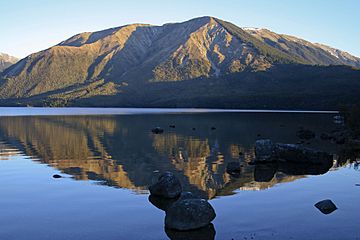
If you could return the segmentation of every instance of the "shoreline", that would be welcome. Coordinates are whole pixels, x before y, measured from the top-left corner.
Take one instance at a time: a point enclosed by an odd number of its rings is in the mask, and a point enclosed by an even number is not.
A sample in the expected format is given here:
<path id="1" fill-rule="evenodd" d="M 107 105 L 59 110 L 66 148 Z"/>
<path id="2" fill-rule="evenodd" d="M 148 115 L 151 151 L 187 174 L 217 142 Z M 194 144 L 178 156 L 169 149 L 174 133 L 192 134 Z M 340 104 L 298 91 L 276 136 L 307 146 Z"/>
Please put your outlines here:
<path id="1" fill-rule="evenodd" d="M 79 107 L 63 107 L 59 108 L 55 107 L 0 107 L 0 117 L 11 116 L 42 116 L 71 115 L 75 116 L 78 115 L 128 115 L 155 114 L 180 114 L 203 113 L 290 113 L 313 114 L 338 114 L 340 111 L 333 111 L 323 110 L 319 111 L 313 110 L 283 110 L 251 109 L 218 109 L 196 108 L 101 108 Z"/>

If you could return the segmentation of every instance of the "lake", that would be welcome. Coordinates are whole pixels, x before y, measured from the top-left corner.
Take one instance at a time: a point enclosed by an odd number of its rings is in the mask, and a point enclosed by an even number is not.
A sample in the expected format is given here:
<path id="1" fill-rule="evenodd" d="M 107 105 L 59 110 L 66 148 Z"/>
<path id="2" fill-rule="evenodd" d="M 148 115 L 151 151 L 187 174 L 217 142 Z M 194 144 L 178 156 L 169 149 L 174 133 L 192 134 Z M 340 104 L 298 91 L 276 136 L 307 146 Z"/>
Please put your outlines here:
<path id="1" fill-rule="evenodd" d="M 87 239 L 304 239 L 360 239 L 358 206 L 360 198 L 360 171 L 357 164 L 348 162 L 341 155 L 342 146 L 320 138 L 321 133 L 329 132 L 340 127 L 334 120 L 335 112 L 287 112 L 235 111 L 183 109 L 78 109 L 0 108 L 0 240 Z M 208 199 L 217 214 L 212 226 L 205 231 L 179 232 L 164 229 L 164 212 L 150 202 L 148 188 L 160 172 L 171 171 L 180 179 L 184 189 L 199 197 Z M 256 140 L 268 138 L 283 143 L 299 143 L 334 154 L 334 165 L 328 168 L 301 165 L 265 166 L 261 167 L 250 164 L 254 156 L 254 144 Z M 314 204 L 325 199 L 331 199 L 339 209 L 326 216 L 315 208 Z M 302 142 L 295 134 L 301 128 L 313 130 L 316 134 L 316 138 Z M 236 175 L 226 172 L 227 163 L 241 161 L 241 172 Z M 152 134 L 151 129 L 158 126 L 164 129 L 164 134 Z M 63 178 L 53 179 L 53 174 L 60 174 Z"/>

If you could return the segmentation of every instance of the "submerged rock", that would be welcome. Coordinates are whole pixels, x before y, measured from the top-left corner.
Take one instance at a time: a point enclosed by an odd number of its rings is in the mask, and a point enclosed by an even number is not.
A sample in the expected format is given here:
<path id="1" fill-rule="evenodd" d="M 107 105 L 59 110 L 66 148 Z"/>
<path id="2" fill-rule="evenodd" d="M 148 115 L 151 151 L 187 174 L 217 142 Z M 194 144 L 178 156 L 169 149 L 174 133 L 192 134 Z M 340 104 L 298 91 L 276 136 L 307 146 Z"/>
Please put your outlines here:
<path id="1" fill-rule="evenodd" d="M 214 210 L 210 203 L 204 199 L 184 199 L 175 202 L 166 212 L 165 223 L 166 228 L 184 231 L 196 229 L 210 225 L 211 221 L 215 219 L 216 215 Z"/>
<path id="2" fill-rule="evenodd" d="M 165 172 L 159 177 L 157 182 L 149 187 L 150 193 L 153 195 L 162 197 L 167 198 L 176 198 L 180 195 L 182 191 L 182 187 L 180 182 L 178 178 L 175 177 L 173 173 L 169 172 Z"/>
<path id="3" fill-rule="evenodd" d="M 155 127 L 157 128 L 153 128 L 152 131 L 151 129 L 152 133 L 156 134 L 160 134 L 164 132 L 165 131 L 161 128 L 159 127 Z"/>
<path id="4" fill-rule="evenodd" d="M 57 174 L 54 174 L 52 177 L 56 179 L 61 178 L 62 178 L 62 176 Z"/>
<path id="5" fill-rule="evenodd" d="M 324 214 L 329 214 L 336 210 L 337 210 L 337 208 L 336 206 L 331 200 L 327 199 L 328 200 L 324 200 L 319 202 L 314 205 L 317 209 L 318 209 Z"/>
<path id="6" fill-rule="evenodd" d="M 170 128 L 175 128 L 177 126 L 173 125 L 169 125 Z"/>

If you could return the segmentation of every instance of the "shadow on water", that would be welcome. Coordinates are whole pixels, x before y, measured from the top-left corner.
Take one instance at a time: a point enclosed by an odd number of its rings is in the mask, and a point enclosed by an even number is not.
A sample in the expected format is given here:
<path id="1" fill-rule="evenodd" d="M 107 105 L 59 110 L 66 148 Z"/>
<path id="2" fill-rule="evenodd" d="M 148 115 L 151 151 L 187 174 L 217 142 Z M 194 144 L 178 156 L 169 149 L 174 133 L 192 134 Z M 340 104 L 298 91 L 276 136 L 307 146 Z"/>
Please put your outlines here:
<path id="1" fill-rule="evenodd" d="M 321 132 L 331 130 L 336 127 L 331 120 L 331 115 L 315 114 L 239 113 L 200 113 L 198 114 L 136 115 L 110 116 L 54 116 L 2 117 L 0 123 L 0 140 L 20 152 L 71 176 L 77 180 L 95 180 L 100 184 L 130 189 L 140 193 L 147 193 L 147 188 L 151 183 L 155 172 L 171 171 L 180 179 L 185 191 L 191 191 L 198 197 L 210 199 L 218 196 L 234 194 L 234 190 L 243 189 L 259 190 L 269 188 L 276 184 L 293 181 L 309 174 L 313 175 L 326 173 L 332 166 L 331 162 L 321 165 L 302 165 L 281 163 L 257 166 L 249 164 L 254 157 L 253 143 L 259 138 L 270 138 L 277 142 L 297 143 L 296 130 L 300 127 L 314 129 L 319 137 Z M 334 152 L 336 147 L 315 137 L 307 146 Z M 227 163 L 236 161 L 241 163 L 241 170 L 237 175 L 229 174 L 226 170 Z M 164 128 L 164 134 L 152 134 L 151 129 L 158 126 Z"/>
<path id="2" fill-rule="evenodd" d="M 319 175 L 324 174 L 330 170 L 333 165 L 333 161 L 327 161 L 329 162 L 324 162 L 317 164 L 298 163 L 292 162 L 278 162 L 263 164 L 256 164 L 254 171 L 254 180 L 257 182 L 270 182 L 274 177 L 278 173 L 282 173 L 286 175 L 298 176 L 307 175 Z"/>
<path id="3" fill-rule="evenodd" d="M 178 231 L 166 228 L 165 229 L 166 235 L 172 240 L 214 240 L 215 238 L 216 232 L 215 228 L 213 224 L 209 224 L 209 225 L 202 228 L 190 231 Z"/>

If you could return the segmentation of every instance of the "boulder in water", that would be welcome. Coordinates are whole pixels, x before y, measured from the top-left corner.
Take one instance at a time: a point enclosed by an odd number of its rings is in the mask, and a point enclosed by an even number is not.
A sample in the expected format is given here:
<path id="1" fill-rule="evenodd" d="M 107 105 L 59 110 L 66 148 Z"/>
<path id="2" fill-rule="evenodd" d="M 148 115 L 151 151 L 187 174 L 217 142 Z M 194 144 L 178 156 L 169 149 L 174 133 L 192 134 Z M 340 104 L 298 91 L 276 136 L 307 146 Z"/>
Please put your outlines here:
<path id="1" fill-rule="evenodd" d="M 178 178 L 175 177 L 173 173 L 169 172 L 166 172 L 159 176 L 159 177 L 157 182 L 149 187 L 150 193 L 153 195 L 166 198 L 176 198 L 180 195 L 182 191 L 182 187 L 180 182 Z"/>
<path id="2" fill-rule="evenodd" d="M 320 163 L 332 161 L 333 157 L 330 154 L 313 149 L 304 147 L 298 144 L 288 144 L 278 143 L 274 144 L 271 140 L 267 139 L 262 140 L 257 140 L 255 144 L 255 155 L 256 153 L 255 163 L 270 162 L 292 162 L 315 163 Z"/>
<path id="3" fill-rule="evenodd" d="M 202 228 L 210 224 L 212 220 L 214 220 L 216 216 L 215 212 L 213 208 L 207 200 L 203 199 L 184 199 L 175 202 L 166 212 L 165 223 L 166 228 L 184 231 Z"/>

